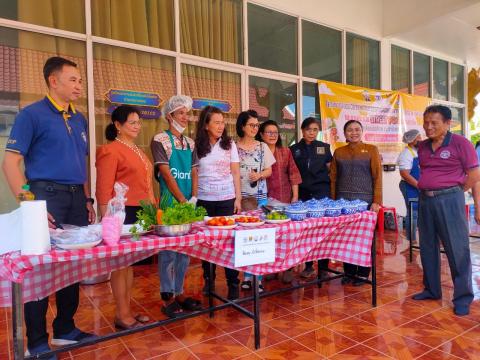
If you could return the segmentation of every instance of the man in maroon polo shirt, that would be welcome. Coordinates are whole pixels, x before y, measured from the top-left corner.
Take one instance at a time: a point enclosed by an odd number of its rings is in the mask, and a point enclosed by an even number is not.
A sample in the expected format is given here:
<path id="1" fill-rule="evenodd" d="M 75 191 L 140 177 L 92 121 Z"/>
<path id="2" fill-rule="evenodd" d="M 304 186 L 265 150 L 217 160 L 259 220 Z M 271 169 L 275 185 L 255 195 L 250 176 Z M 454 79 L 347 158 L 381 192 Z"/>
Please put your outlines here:
<path id="1" fill-rule="evenodd" d="M 420 237 L 420 251 L 423 270 L 424 291 L 413 296 L 413 300 L 440 299 L 442 295 L 441 285 L 439 240 L 441 240 L 447 256 L 454 285 L 453 301 L 455 314 L 460 316 L 469 314 L 469 307 L 473 299 L 472 280 L 472 268 L 470 256 L 468 224 L 466 220 L 464 191 L 474 187 L 475 208 L 478 213 L 478 186 L 474 186 L 480 181 L 480 173 L 478 159 L 471 143 L 465 137 L 450 133 L 451 111 L 448 107 L 441 105 L 431 105 L 424 112 L 424 128 L 428 139 L 420 143 L 418 150 L 418 154 L 421 171 L 418 186 L 420 193 L 419 216 L 418 225 Z"/>

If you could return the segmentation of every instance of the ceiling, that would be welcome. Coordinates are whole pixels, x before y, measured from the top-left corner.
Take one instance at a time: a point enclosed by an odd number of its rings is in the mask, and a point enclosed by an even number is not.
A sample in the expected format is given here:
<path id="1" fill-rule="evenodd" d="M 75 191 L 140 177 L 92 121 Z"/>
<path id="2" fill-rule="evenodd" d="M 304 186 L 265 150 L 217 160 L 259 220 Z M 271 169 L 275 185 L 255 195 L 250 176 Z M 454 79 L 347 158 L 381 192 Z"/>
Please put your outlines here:
<path id="1" fill-rule="evenodd" d="M 480 32 L 477 28 L 480 24 L 480 0 L 434 0 L 414 1 L 407 0 L 403 3 L 395 6 L 394 1 L 384 0 L 384 36 L 394 41 L 396 40 L 407 43 L 419 48 L 425 48 L 435 52 L 440 56 L 445 56 L 462 62 L 466 60 L 469 66 L 480 67 Z"/>

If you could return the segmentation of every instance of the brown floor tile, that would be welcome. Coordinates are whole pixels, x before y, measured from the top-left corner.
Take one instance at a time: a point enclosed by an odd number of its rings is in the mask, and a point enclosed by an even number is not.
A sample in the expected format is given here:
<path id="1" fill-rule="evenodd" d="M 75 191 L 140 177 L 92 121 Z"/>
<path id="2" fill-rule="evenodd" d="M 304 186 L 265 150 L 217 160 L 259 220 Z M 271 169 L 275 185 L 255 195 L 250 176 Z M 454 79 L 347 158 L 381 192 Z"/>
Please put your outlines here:
<path id="1" fill-rule="evenodd" d="M 106 348 L 108 347 L 121 345 L 121 341 L 119 338 L 115 338 L 117 339 L 114 339 L 97 343 L 96 344 L 72 350 L 71 353 L 75 358 L 77 355 L 92 351 L 98 349 Z M 106 335 L 111 333 L 115 331 L 110 327 L 108 326 L 103 328 L 102 328 L 95 332 L 95 334 L 100 335 Z"/>
<path id="2" fill-rule="evenodd" d="M 316 329 L 322 326 L 321 325 L 297 314 L 289 314 L 289 315 L 266 322 L 266 325 L 273 328 L 283 334 L 290 337 L 296 336 Z"/>
<path id="3" fill-rule="evenodd" d="M 223 311 L 215 312 L 214 318 L 207 318 L 207 321 L 227 333 L 233 332 L 242 329 L 252 326 L 254 320 L 242 314 L 235 310 L 236 311 L 221 310 Z M 263 324 L 263 317 L 261 317 L 261 321 Z"/>
<path id="4" fill-rule="evenodd" d="M 140 338 L 136 338 L 125 342 L 125 345 L 136 359 L 145 359 L 174 351 L 185 346 L 180 341 L 167 331 L 165 331 L 160 333 L 144 336 Z"/>
<path id="5" fill-rule="evenodd" d="M 413 320 L 417 318 L 425 315 L 432 312 L 436 309 L 438 309 L 438 307 L 431 308 L 427 306 L 424 306 L 422 302 L 415 301 L 408 299 L 403 299 L 405 300 L 396 301 L 383 306 L 379 307 L 383 312 L 388 313 L 396 313 L 402 316 Z"/>
<path id="6" fill-rule="evenodd" d="M 408 337 L 421 343 L 432 347 L 436 347 L 443 343 L 452 339 L 458 334 L 434 327 L 430 325 L 423 323 L 419 321 L 413 321 L 403 325 L 391 331 L 403 336 Z"/>
<path id="7" fill-rule="evenodd" d="M 421 344 L 413 340 L 399 335 L 393 332 L 387 332 L 365 342 L 363 344 L 369 347 L 392 357 L 395 359 L 413 359 L 433 349 L 432 348 L 423 344 Z"/>
<path id="8" fill-rule="evenodd" d="M 416 359 L 419 360 L 459 360 L 462 358 L 459 358 L 453 355 L 437 350 L 433 350 Z"/>
<path id="9" fill-rule="evenodd" d="M 437 349 L 442 351 L 448 354 L 454 355 L 462 359 L 480 359 L 480 346 L 479 342 L 468 337 L 464 336 L 458 336 L 452 340 L 445 343 L 438 347 Z"/>
<path id="10" fill-rule="evenodd" d="M 289 338 L 274 329 L 266 325 L 262 324 L 260 328 L 260 347 L 262 348 L 270 346 L 286 340 Z M 254 328 L 255 327 L 251 326 L 242 330 L 236 331 L 229 334 L 230 336 L 251 350 L 255 350 Z"/>
<path id="11" fill-rule="evenodd" d="M 338 299 L 323 305 L 326 307 L 328 307 L 334 310 L 340 311 L 350 316 L 358 314 L 365 311 L 373 309 L 372 303 L 368 303 L 354 299 L 351 297 L 346 297 L 344 298 Z"/>
<path id="12" fill-rule="evenodd" d="M 449 308 L 442 308 L 422 317 L 416 319 L 420 322 L 424 323 L 446 330 L 454 332 L 459 334 L 465 331 L 469 330 L 478 325 L 478 323 L 468 319 L 468 316 L 461 317 L 457 316 L 453 313 L 453 309 Z"/>
<path id="13" fill-rule="evenodd" d="M 72 359 L 79 360 L 136 360 L 123 344 L 118 344 L 112 346 L 91 351 L 83 353 L 79 355 L 74 355 Z"/>
<path id="14" fill-rule="evenodd" d="M 202 360 L 213 359 L 223 360 L 224 359 L 233 359 L 252 353 L 249 349 L 238 342 L 228 335 L 224 335 L 189 347 L 189 350 Z"/>
<path id="15" fill-rule="evenodd" d="M 357 344 L 356 342 L 328 329 L 324 327 L 307 333 L 294 338 L 297 341 L 308 348 L 326 357 L 329 357 L 344 350 L 353 346 Z"/>
<path id="16" fill-rule="evenodd" d="M 480 325 L 479 325 L 475 327 L 462 334 L 462 336 L 465 336 L 473 340 L 480 342 Z"/>
<path id="17" fill-rule="evenodd" d="M 170 333 L 172 334 L 186 346 L 190 346 L 225 334 L 226 333 L 210 322 L 204 319 L 195 319 L 195 321 L 189 322 L 187 326 L 180 326 L 169 329 Z"/>
<path id="18" fill-rule="evenodd" d="M 391 359 L 391 358 L 377 351 L 365 346 L 361 345 L 357 345 L 348 349 L 347 349 L 342 352 L 330 357 L 330 359 L 335 360 L 378 360 Z"/>
<path id="19" fill-rule="evenodd" d="M 185 349 L 181 349 L 176 351 L 175 351 L 151 358 L 151 360 L 196 360 L 199 358 L 189 351 L 189 350 Z"/>
<path id="20" fill-rule="evenodd" d="M 372 295 L 371 291 L 368 291 L 360 293 L 350 296 L 349 299 L 353 299 L 358 301 L 362 301 L 369 304 L 372 304 Z M 398 300 L 397 298 L 392 296 L 379 293 L 377 293 L 377 304 L 378 306 L 383 305 L 394 302 L 394 301 Z M 366 286 L 368 285 L 363 285 Z"/>
<path id="21" fill-rule="evenodd" d="M 372 324 L 385 329 L 392 329 L 410 321 L 410 319 L 399 314 L 394 312 L 385 312 L 382 306 L 375 309 L 363 312 L 357 315 L 357 317 Z"/>
<path id="22" fill-rule="evenodd" d="M 285 341 L 270 347 L 263 349 L 258 350 L 255 354 L 259 356 L 263 359 L 274 360 L 286 359 L 284 360 L 307 360 L 309 359 L 316 360 L 324 358 L 319 354 L 311 350 L 297 342 L 293 340 L 287 340 Z"/>
<path id="23" fill-rule="evenodd" d="M 303 310 L 297 313 L 297 314 L 309 319 L 323 326 L 342 320 L 350 316 L 337 309 L 330 303 L 325 303 L 314 307 Z"/>
<path id="24" fill-rule="evenodd" d="M 360 319 L 356 317 L 352 317 L 329 325 L 328 324 L 327 328 L 358 342 L 362 342 L 386 332 L 386 329 L 381 328 Z"/>

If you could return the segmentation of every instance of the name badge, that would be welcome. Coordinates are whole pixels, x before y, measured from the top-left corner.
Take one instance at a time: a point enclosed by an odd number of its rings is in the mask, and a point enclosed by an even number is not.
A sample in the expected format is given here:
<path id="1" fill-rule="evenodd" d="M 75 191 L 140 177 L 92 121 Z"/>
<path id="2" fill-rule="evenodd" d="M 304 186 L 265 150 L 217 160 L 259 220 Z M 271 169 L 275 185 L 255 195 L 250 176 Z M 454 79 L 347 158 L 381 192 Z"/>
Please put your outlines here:
<path id="1" fill-rule="evenodd" d="M 325 148 L 323 147 L 317 147 L 316 150 L 317 155 L 325 155 Z"/>

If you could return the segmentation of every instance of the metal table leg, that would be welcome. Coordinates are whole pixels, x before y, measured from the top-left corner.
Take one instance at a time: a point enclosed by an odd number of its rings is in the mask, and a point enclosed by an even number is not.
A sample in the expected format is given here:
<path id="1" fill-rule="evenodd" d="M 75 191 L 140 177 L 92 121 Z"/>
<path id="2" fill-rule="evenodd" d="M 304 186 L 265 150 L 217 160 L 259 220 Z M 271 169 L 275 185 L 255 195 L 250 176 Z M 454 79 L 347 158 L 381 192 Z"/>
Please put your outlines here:
<path id="1" fill-rule="evenodd" d="M 372 243 L 372 251 L 371 255 L 372 261 L 372 281 L 371 279 L 372 285 L 372 306 L 376 307 L 377 305 L 377 292 L 376 271 L 376 234 L 374 230 L 374 233 Z"/>
<path id="2" fill-rule="evenodd" d="M 413 201 L 410 201 L 408 202 L 409 206 L 409 229 L 408 229 L 410 237 L 409 244 L 409 261 L 412 262 L 413 260 L 413 214 Z"/>
<path id="3" fill-rule="evenodd" d="M 24 350 L 23 327 L 23 310 L 22 289 L 22 285 L 19 283 L 12 282 L 12 318 L 13 340 L 13 352 L 15 360 L 24 360 Z"/>
<path id="4" fill-rule="evenodd" d="M 259 349 L 260 347 L 260 300 L 259 296 L 258 279 L 256 275 L 253 275 L 253 295 L 254 317 L 254 331 L 255 345 L 255 349 Z"/>
<path id="5" fill-rule="evenodd" d="M 209 276 L 207 280 L 209 308 L 213 309 L 213 299 L 214 279 L 214 267 L 213 263 L 209 262 Z M 214 312 L 213 310 L 209 313 L 209 317 L 212 318 L 214 317 Z"/>

